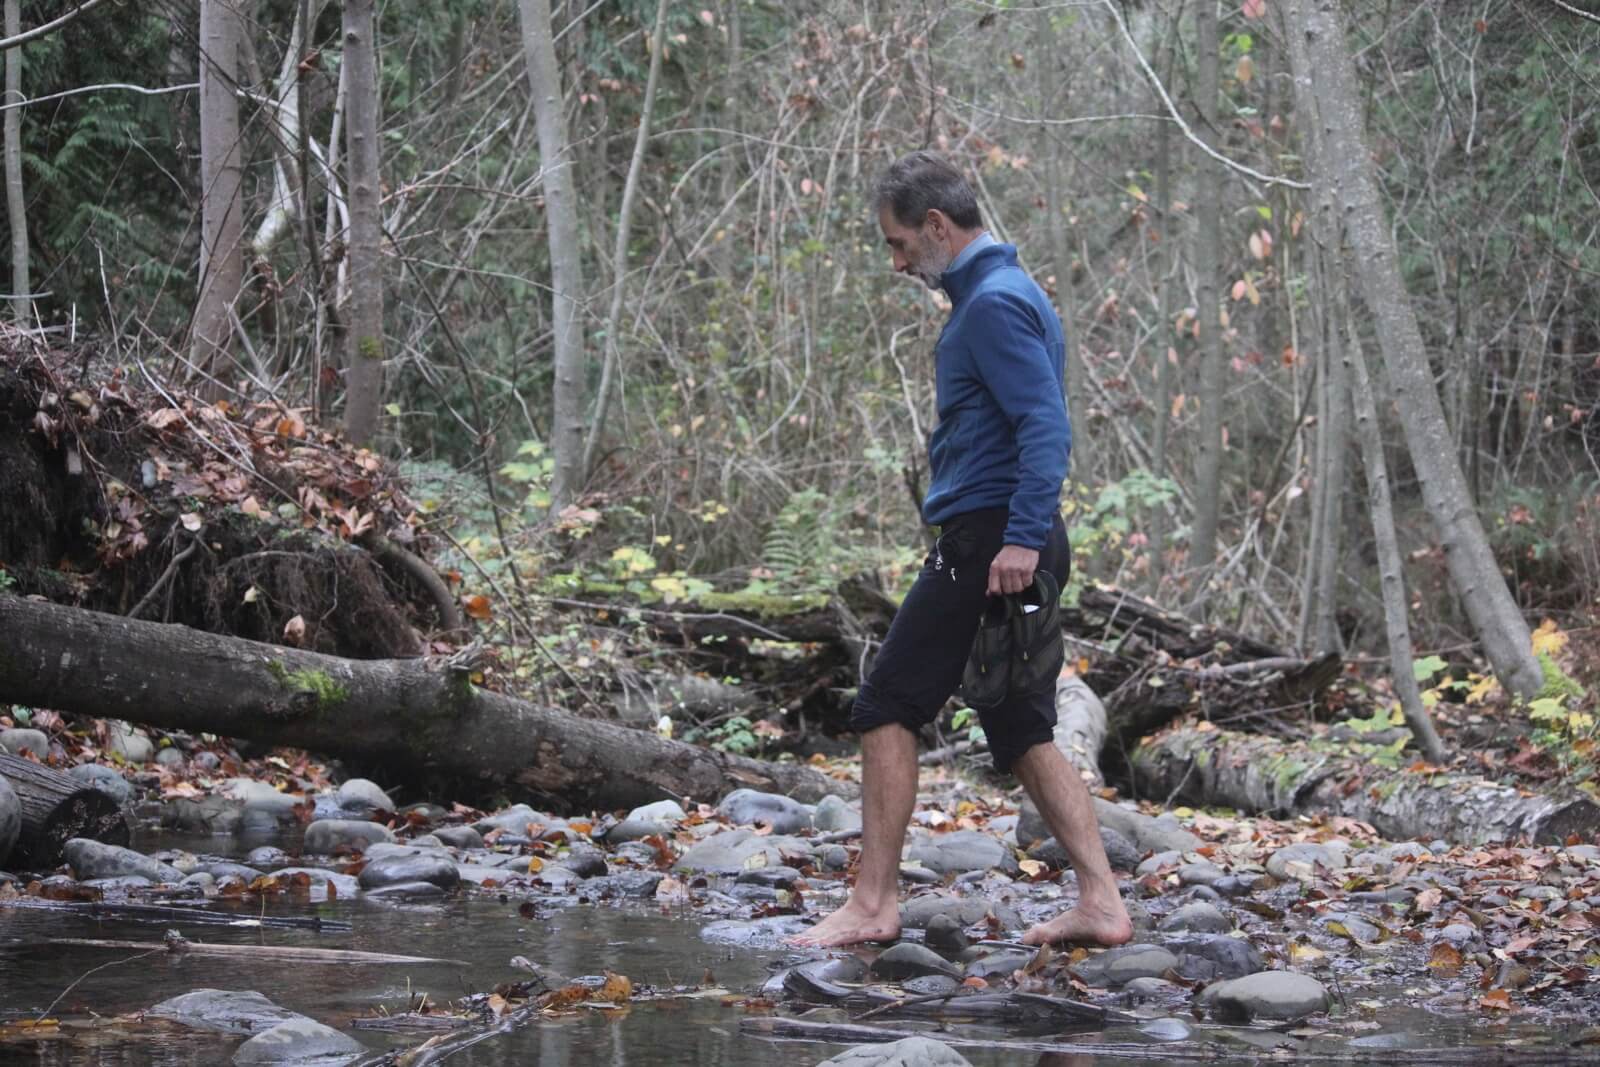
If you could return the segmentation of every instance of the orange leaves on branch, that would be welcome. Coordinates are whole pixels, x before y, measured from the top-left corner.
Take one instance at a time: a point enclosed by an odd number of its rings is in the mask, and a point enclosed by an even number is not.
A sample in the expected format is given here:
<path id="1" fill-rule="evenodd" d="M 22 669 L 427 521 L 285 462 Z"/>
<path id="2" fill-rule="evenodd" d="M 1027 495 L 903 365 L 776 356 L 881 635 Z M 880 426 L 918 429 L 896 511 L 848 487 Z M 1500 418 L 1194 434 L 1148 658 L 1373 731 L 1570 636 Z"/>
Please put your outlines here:
<path id="1" fill-rule="evenodd" d="M 469 617 L 482 621 L 486 621 L 492 618 L 492 607 L 488 598 L 480 594 L 465 596 L 462 601 L 463 609 Z"/>

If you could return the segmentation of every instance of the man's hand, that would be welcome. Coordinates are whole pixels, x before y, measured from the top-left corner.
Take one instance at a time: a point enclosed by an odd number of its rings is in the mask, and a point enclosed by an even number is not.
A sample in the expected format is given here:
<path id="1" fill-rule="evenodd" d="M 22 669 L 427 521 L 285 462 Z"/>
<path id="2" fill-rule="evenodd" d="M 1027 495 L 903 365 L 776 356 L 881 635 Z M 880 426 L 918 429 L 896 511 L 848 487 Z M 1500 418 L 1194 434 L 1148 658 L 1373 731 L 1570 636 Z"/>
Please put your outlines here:
<path id="1" fill-rule="evenodd" d="M 1031 586 L 1040 555 L 1037 550 L 1015 545 L 1005 545 L 993 560 L 989 573 L 987 594 L 991 596 L 1021 592 Z"/>

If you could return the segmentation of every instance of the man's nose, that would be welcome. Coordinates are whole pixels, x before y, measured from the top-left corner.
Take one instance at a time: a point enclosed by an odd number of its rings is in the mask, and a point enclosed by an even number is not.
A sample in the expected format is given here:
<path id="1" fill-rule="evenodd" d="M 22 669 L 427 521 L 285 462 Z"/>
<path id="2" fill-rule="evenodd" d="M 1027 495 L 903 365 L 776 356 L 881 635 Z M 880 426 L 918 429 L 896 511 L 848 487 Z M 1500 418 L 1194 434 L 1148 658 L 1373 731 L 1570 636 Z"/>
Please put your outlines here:
<path id="1" fill-rule="evenodd" d="M 894 270 L 899 273 L 904 273 L 908 271 L 910 267 L 910 262 L 908 258 L 896 253 L 893 257 L 893 262 Z"/>

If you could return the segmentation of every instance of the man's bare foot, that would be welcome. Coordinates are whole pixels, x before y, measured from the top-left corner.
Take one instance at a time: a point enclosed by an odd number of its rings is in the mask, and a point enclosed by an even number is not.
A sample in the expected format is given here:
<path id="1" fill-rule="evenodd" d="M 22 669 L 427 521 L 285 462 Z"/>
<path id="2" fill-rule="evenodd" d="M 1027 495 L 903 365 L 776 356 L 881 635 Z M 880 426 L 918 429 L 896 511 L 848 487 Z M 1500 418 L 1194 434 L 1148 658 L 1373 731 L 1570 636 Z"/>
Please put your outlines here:
<path id="1" fill-rule="evenodd" d="M 874 911 L 858 903 L 853 899 L 809 929 L 786 939 L 788 944 L 810 947 L 836 947 L 878 941 L 893 941 L 899 938 L 901 930 L 898 905 L 892 902 L 885 911 Z"/>
<path id="2" fill-rule="evenodd" d="M 1128 942 L 1132 936 L 1132 926 L 1119 897 L 1113 903 L 1094 905 L 1082 903 L 1050 921 L 1033 926 L 1023 936 L 1023 942 L 1029 945 L 1090 944 L 1110 947 Z"/>

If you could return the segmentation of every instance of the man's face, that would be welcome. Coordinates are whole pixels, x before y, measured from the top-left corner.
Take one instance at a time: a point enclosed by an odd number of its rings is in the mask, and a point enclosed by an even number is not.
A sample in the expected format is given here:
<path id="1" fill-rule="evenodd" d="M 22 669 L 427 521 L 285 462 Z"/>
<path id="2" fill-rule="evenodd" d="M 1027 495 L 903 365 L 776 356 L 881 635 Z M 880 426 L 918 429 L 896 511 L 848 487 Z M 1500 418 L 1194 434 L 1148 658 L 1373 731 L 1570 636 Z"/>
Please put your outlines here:
<path id="1" fill-rule="evenodd" d="M 948 248 L 942 217 L 932 211 L 920 226 L 912 227 L 900 224 L 890 207 L 880 210 L 879 223 L 891 252 L 894 271 L 918 278 L 931 290 L 939 290 L 941 277 L 954 258 Z"/>

